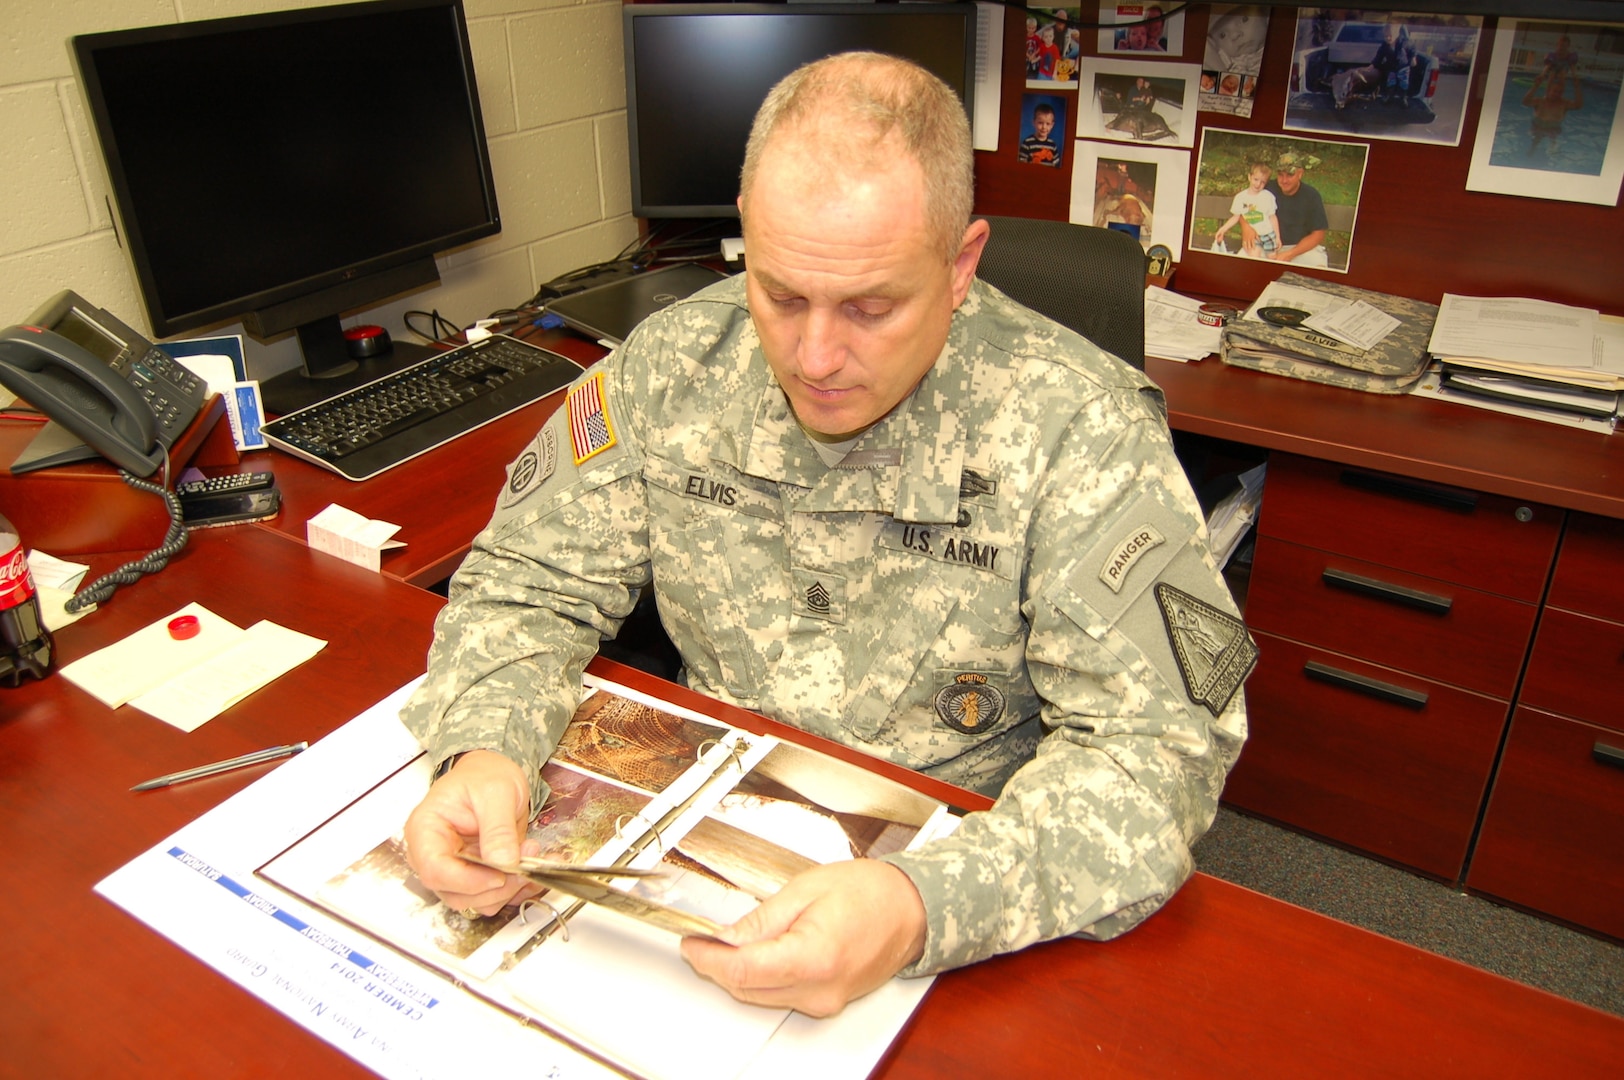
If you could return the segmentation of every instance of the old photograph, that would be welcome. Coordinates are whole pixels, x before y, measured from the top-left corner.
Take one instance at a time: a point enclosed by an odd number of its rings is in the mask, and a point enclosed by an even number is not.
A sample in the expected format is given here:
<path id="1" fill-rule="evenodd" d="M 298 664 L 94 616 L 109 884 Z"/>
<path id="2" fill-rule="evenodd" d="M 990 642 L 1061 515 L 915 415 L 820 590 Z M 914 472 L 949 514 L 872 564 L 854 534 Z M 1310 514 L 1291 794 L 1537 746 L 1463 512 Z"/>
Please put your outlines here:
<path id="1" fill-rule="evenodd" d="M 1208 128 L 1203 131 L 1189 232 L 1189 249 L 1237 257 L 1270 260 L 1346 273 L 1351 261 L 1354 232 L 1369 149 L 1368 144 L 1327 141 Z"/>
<path id="2" fill-rule="evenodd" d="M 1482 17 L 1474 15 L 1427 14 L 1303 7 L 1298 16 L 1283 126 L 1287 130 L 1458 146 L 1477 56 Z"/>

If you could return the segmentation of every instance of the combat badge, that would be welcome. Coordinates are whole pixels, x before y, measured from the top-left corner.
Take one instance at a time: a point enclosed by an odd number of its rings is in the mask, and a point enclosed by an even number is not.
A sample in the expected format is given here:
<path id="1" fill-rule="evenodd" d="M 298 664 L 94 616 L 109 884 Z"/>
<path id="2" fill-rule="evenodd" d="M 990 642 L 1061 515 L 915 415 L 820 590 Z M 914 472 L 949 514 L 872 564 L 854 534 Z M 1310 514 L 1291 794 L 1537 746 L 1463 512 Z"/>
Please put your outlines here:
<path id="1" fill-rule="evenodd" d="M 1191 701 L 1205 705 L 1215 718 L 1220 714 L 1256 664 L 1258 652 L 1240 620 L 1161 581 L 1153 589 Z"/>
<path id="2" fill-rule="evenodd" d="M 987 676 L 979 673 L 964 673 L 956 676 L 954 682 L 939 690 L 934 699 L 935 710 L 944 723 L 961 733 L 978 734 L 991 729 L 1001 717 L 1005 706 L 1005 696 L 1000 690 L 988 684 Z"/>

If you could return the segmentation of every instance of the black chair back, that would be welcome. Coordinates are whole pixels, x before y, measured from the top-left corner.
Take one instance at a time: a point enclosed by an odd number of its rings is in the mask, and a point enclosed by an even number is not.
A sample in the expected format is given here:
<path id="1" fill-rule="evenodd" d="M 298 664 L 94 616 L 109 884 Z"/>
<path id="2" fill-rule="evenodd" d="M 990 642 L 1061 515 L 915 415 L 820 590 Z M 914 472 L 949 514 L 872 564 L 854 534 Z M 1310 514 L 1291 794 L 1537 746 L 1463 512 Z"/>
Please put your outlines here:
<path id="1" fill-rule="evenodd" d="M 978 276 L 1016 301 L 1058 321 L 1139 370 L 1144 368 L 1144 325 L 1145 253 L 1137 241 L 1121 231 L 1058 221 L 984 215 L 992 230 L 979 265 Z"/>

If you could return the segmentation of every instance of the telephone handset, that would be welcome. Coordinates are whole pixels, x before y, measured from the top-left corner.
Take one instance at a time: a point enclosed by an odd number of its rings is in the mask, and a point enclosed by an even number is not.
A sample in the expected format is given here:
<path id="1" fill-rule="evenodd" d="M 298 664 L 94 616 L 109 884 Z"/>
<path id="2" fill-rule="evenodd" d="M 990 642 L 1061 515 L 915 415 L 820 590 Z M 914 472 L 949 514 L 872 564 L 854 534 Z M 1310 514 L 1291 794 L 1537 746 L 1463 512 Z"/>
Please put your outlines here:
<path id="1" fill-rule="evenodd" d="M 157 417 L 137 391 L 111 368 L 60 335 L 35 327 L 17 326 L 0 333 L 0 384 L 62 425 L 100 454 L 137 476 L 148 476 L 160 466 L 163 454 L 157 438 Z"/>
<path id="2" fill-rule="evenodd" d="M 151 476 L 163 462 L 165 453 L 193 421 L 206 400 L 203 381 L 106 312 L 93 307 L 72 291 L 64 291 L 42 306 L 27 323 L 0 332 L 0 383 L 119 467 L 139 477 Z"/>

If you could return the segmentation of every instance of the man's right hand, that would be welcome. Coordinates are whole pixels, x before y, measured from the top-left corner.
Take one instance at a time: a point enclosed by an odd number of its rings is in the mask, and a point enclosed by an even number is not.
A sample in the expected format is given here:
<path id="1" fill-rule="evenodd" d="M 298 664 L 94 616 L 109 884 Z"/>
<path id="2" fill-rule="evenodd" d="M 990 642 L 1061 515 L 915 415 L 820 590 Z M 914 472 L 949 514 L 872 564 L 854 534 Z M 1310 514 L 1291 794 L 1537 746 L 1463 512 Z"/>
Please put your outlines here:
<path id="1" fill-rule="evenodd" d="M 477 750 L 464 753 L 449 771 L 439 779 L 409 817 L 405 829 L 408 862 L 424 884 L 435 891 L 451 908 L 492 916 L 504 906 L 538 892 L 539 888 L 516 876 L 506 874 L 460 859 L 457 853 L 470 848 L 489 861 L 510 865 L 517 862 L 524 847 L 529 855 L 539 853 L 539 844 L 523 840 L 529 820 L 529 788 L 522 769 L 510 759 L 491 751 Z"/>

